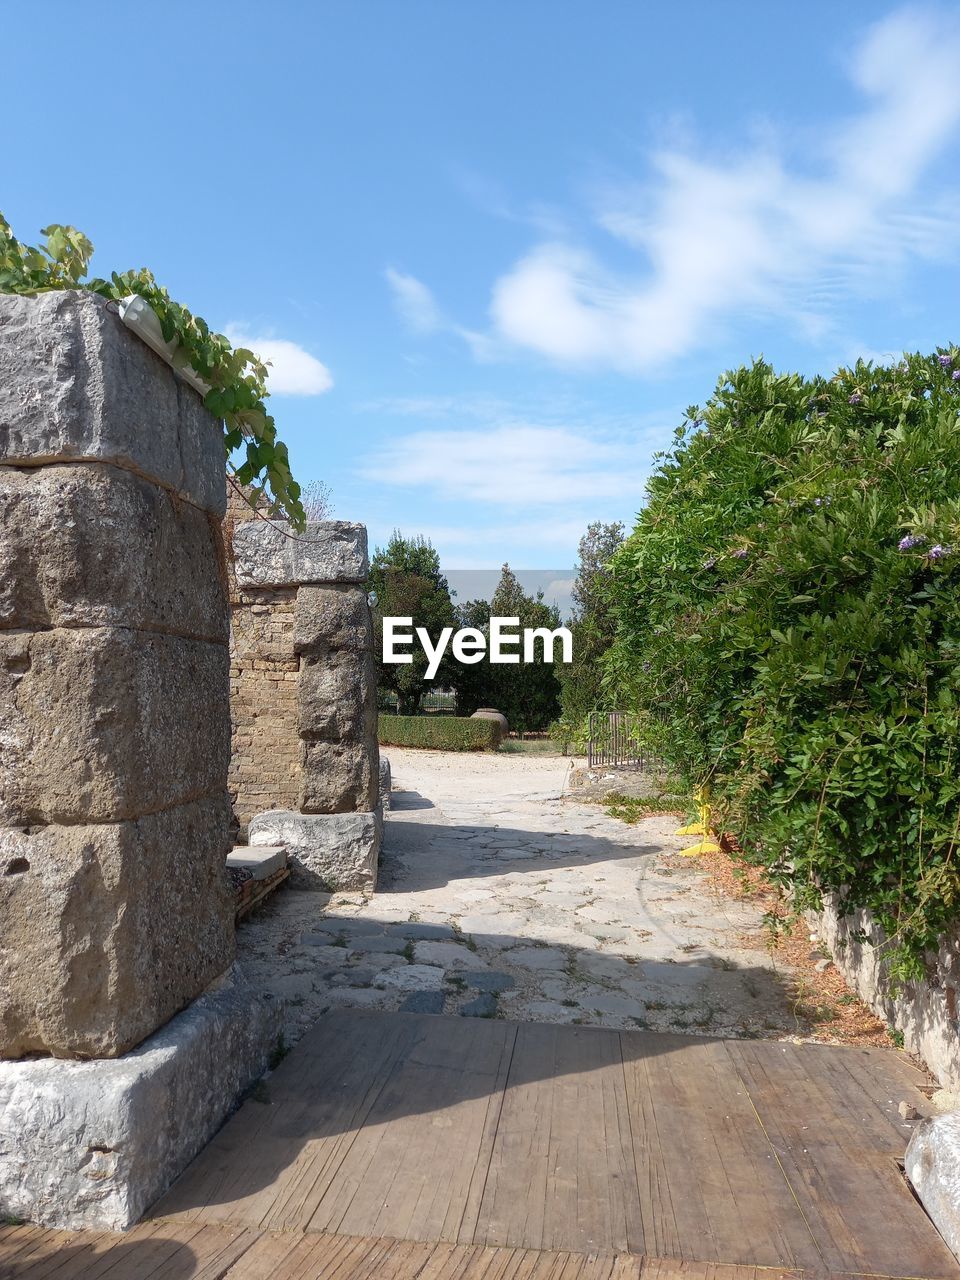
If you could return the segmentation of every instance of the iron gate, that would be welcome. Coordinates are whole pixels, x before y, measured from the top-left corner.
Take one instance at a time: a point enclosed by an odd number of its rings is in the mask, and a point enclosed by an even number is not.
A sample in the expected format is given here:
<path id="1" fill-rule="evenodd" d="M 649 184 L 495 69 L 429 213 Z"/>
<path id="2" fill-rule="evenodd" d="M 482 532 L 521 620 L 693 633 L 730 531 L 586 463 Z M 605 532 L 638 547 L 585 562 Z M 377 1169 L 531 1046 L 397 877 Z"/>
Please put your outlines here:
<path id="1" fill-rule="evenodd" d="M 628 767 L 641 769 L 645 768 L 645 759 L 639 733 L 639 717 L 633 713 L 614 711 L 610 712 L 590 712 L 588 720 L 588 768 L 601 766 Z"/>

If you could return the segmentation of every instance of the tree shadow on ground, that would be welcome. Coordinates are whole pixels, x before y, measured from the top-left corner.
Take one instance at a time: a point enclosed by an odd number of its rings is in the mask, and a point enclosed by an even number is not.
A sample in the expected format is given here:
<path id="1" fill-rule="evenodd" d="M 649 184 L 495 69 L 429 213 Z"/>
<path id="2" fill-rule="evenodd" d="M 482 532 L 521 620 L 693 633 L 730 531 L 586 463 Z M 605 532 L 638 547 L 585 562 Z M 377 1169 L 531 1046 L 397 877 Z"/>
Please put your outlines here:
<path id="1" fill-rule="evenodd" d="M 584 833 L 550 833 L 508 826 L 405 820 L 385 824 L 377 893 L 416 892 L 441 887 L 454 880 L 591 865 L 603 862 L 624 862 L 663 852 L 662 843 L 634 843 L 627 845 L 605 837 Z M 408 810 L 431 806 L 414 803 L 404 805 Z M 636 840 L 639 832 L 631 833 Z"/>
<path id="2" fill-rule="evenodd" d="M 844 1215 L 854 1239 L 876 1209 L 879 1194 L 908 1235 L 927 1230 L 893 1163 L 906 1143 L 894 1100 L 905 1095 L 903 1080 L 872 1057 L 859 1071 L 836 1059 L 859 1051 L 755 1041 L 744 1049 L 717 1038 L 344 1009 L 324 1016 L 172 1189 L 157 1211 L 220 1218 L 251 1227 L 434 1239 L 663 1255 L 656 1245 L 660 1228 L 677 1233 L 672 1255 L 701 1260 L 816 1267 L 821 1260 L 765 1126 L 810 1122 L 806 1099 L 817 1098 L 817 1123 L 831 1136 L 808 1150 L 805 1138 L 792 1156 L 813 1178 L 824 1159 L 844 1178 Z M 670 1223 L 650 1221 L 650 1186 L 659 1188 Z M 857 1155 L 843 1152 L 848 1108 L 857 1116 Z M 727 1242 L 716 1238 L 720 1221 L 731 1229 Z M 913 1255 L 903 1237 L 899 1264 Z M 875 1173 L 881 1162 L 888 1173 L 881 1188 Z M 674 1224 L 670 1201 L 682 1205 Z"/>
<path id="3" fill-rule="evenodd" d="M 411 791 L 392 791 L 390 798 L 390 808 L 399 811 L 426 809 L 432 810 L 436 808 L 435 803 L 417 792 Z"/>
<path id="4" fill-rule="evenodd" d="M 529 933 L 460 933 L 449 925 L 420 920 L 386 921 L 365 915 L 324 917 L 319 894 L 316 918 L 308 935 L 326 958 L 334 947 L 344 954 L 340 965 L 317 964 L 317 983 L 343 982 L 327 990 L 327 1009 L 154 1210 L 162 1214 L 189 1213 L 203 1206 L 253 1202 L 260 1193 L 290 1176 L 310 1182 L 314 1159 L 324 1169 L 356 1140 L 362 1144 L 396 1124 L 399 1143 L 415 1148 L 420 1126 L 441 1125 L 444 1143 L 473 1142 L 478 1131 L 469 1119 L 479 1105 L 500 1107 L 498 1099 L 542 1084 L 566 1097 L 592 1097 L 594 1089 L 621 1089 L 625 1062 L 637 1081 L 652 1069 L 652 1060 L 666 1058 L 658 1077 L 667 1080 L 703 1066 L 724 1041 L 709 1032 L 708 1010 L 737 1000 L 753 1005 L 756 1018 L 768 1007 L 782 1012 L 788 996 L 778 974 L 758 966 L 733 967 L 708 949 L 675 961 L 644 959 L 546 942 Z M 536 968 L 539 958 L 553 966 L 556 979 L 578 992 L 588 1017 L 593 1007 L 615 1007 L 636 1029 L 592 1026 L 572 1015 L 570 1024 L 518 1020 L 510 1010 L 509 995 L 517 976 L 509 951 L 517 947 Z M 378 964 L 397 956 L 396 972 L 411 975 L 402 997 L 443 995 L 443 1016 L 351 1008 L 352 982 L 369 990 L 374 976 L 366 958 Z M 459 1016 L 459 1009 L 492 987 L 500 996 L 499 1012 L 493 1017 Z M 446 967 L 427 963 L 437 944 L 468 952 Z M 675 1018 L 670 1031 L 643 1030 L 652 1012 Z M 333 1214 L 311 1220 L 310 1230 L 343 1230 Z M 271 1219 L 270 1194 L 262 1203 L 264 1227 L 289 1226 Z M 469 1134 L 458 1134 L 460 1119 L 467 1118 Z M 594 1072 L 600 1072 L 604 1084 L 588 1084 Z M 302 903 L 307 894 L 292 892 L 287 897 Z"/>
<path id="5" fill-rule="evenodd" d="M 87 1276 L 148 1277 L 152 1280 L 191 1280 L 199 1274 L 199 1259 L 190 1246 L 169 1238 L 129 1240 L 119 1233 L 111 1234 L 90 1233 L 83 1239 L 72 1233 L 51 1231 L 40 1238 L 26 1235 L 20 1253 L 9 1257 L 0 1246 L 0 1280 L 33 1280 L 34 1276 L 59 1280 L 82 1280 Z M 6 1246 L 11 1250 L 17 1246 L 15 1233 Z"/>

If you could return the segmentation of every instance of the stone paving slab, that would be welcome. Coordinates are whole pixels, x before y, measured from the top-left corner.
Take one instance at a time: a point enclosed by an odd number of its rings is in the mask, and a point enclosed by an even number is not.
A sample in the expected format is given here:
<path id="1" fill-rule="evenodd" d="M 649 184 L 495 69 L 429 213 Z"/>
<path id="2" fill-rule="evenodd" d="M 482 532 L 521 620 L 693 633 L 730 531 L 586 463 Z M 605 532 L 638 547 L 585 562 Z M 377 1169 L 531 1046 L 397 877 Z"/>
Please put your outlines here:
<path id="1" fill-rule="evenodd" d="M 243 925 L 238 936 L 238 956 L 257 981 L 289 999 L 287 1039 L 294 1042 L 329 1007 L 354 1003 L 359 1007 L 480 1016 L 753 1038 L 796 1037 L 800 1032 L 788 991 L 790 972 L 778 969 L 767 952 L 742 941 L 761 924 L 760 912 L 749 904 L 720 899 L 692 860 L 680 858 L 675 818 L 650 818 L 631 827 L 564 793 L 567 761 L 506 755 L 460 757 L 393 749 L 394 805 L 387 817 L 378 891 L 372 896 L 283 890 Z"/>

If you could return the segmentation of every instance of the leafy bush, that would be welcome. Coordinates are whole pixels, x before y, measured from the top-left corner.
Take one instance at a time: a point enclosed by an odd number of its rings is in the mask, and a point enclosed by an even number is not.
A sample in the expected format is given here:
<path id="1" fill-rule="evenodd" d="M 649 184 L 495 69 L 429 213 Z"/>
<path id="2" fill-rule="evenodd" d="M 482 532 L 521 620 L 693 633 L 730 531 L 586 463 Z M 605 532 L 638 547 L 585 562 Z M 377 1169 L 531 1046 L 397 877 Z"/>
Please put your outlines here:
<path id="1" fill-rule="evenodd" d="M 252 506 L 263 498 L 269 515 L 286 517 L 298 531 L 306 525 L 299 487 L 291 475 L 287 448 L 279 439 L 273 417 L 265 410 L 267 366 L 252 352 L 242 348 L 234 350 L 227 338 L 212 331 L 203 319 L 172 299 L 147 269 L 112 274 L 110 279 L 86 277 L 94 245 L 76 228 L 54 224 L 42 230 L 46 242 L 40 248 L 18 241 L 0 213 L 0 292 L 28 295 L 51 290 L 84 289 L 116 303 L 133 294 L 148 302 L 158 317 L 164 341 L 178 343 L 177 359 L 188 365 L 210 388 L 203 401 L 208 409 L 223 422 L 226 454 L 245 448 L 245 460 L 234 471 L 238 484 L 253 489 Z"/>
<path id="2" fill-rule="evenodd" d="M 823 892 L 841 891 L 846 909 L 868 907 L 885 935 L 890 975 L 896 982 L 922 975 L 925 956 L 958 917 L 957 839 L 960 828 L 960 592 L 960 355 L 953 349 L 930 357 L 911 356 L 889 369 L 859 363 L 828 380 L 778 375 L 764 362 L 725 375 L 705 410 L 690 409 L 671 453 L 661 457 L 634 532 L 614 561 L 613 595 L 619 618 L 617 638 L 606 659 L 606 679 L 618 700 L 648 713 L 651 746 L 693 783 L 710 787 L 718 825 L 736 836 L 748 860 L 765 866 L 802 907 L 819 905 Z"/>
<path id="3" fill-rule="evenodd" d="M 454 751 L 479 751 L 496 749 L 500 740 L 500 724 L 494 721 L 448 716 L 398 716 L 382 714 L 378 717 L 378 732 L 380 742 L 386 745 Z"/>

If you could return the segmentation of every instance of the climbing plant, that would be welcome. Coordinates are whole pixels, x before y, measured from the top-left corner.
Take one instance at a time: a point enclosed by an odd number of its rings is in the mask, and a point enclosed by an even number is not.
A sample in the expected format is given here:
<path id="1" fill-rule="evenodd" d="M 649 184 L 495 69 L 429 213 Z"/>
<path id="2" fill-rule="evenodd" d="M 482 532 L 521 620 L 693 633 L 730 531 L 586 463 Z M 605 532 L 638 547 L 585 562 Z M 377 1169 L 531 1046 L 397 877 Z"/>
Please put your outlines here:
<path id="1" fill-rule="evenodd" d="M 94 245 L 83 233 L 70 226 L 52 225 L 41 230 L 45 240 L 38 248 L 18 241 L 0 213 L 0 292 L 30 295 L 49 290 L 84 289 L 116 303 L 133 294 L 143 298 L 156 312 L 165 341 L 177 343 L 176 360 L 190 367 L 210 388 L 204 399 L 205 406 L 222 421 L 227 459 L 239 452 L 243 461 L 231 468 L 236 479 L 269 514 L 287 518 L 298 531 L 306 525 L 299 487 L 291 474 L 287 448 L 278 437 L 275 422 L 265 407 L 267 366 L 249 349 L 233 348 L 225 336 L 213 332 L 204 320 L 173 299 L 147 269 L 111 274 L 110 279 L 87 276 Z"/>
<path id="2" fill-rule="evenodd" d="M 763 362 L 725 374 L 705 409 L 691 408 L 649 484 L 647 501 L 632 535 L 613 560 L 613 604 L 618 616 L 616 640 L 606 659 L 606 678 L 618 702 L 645 712 L 653 747 L 694 784 L 710 786 L 717 826 L 737 837 L 746 859 L 765 866 L 800 908 L 819 906 L 824 892 L 838 892 L 846 909 L 867 908 L 877 923 L 893 981 L 918 978 L 939 939 L 960 917 L 960 429 L 960 353 L 951 348 L 879 368 L 861 362 L 829 379 L 780 375 Z"/>

